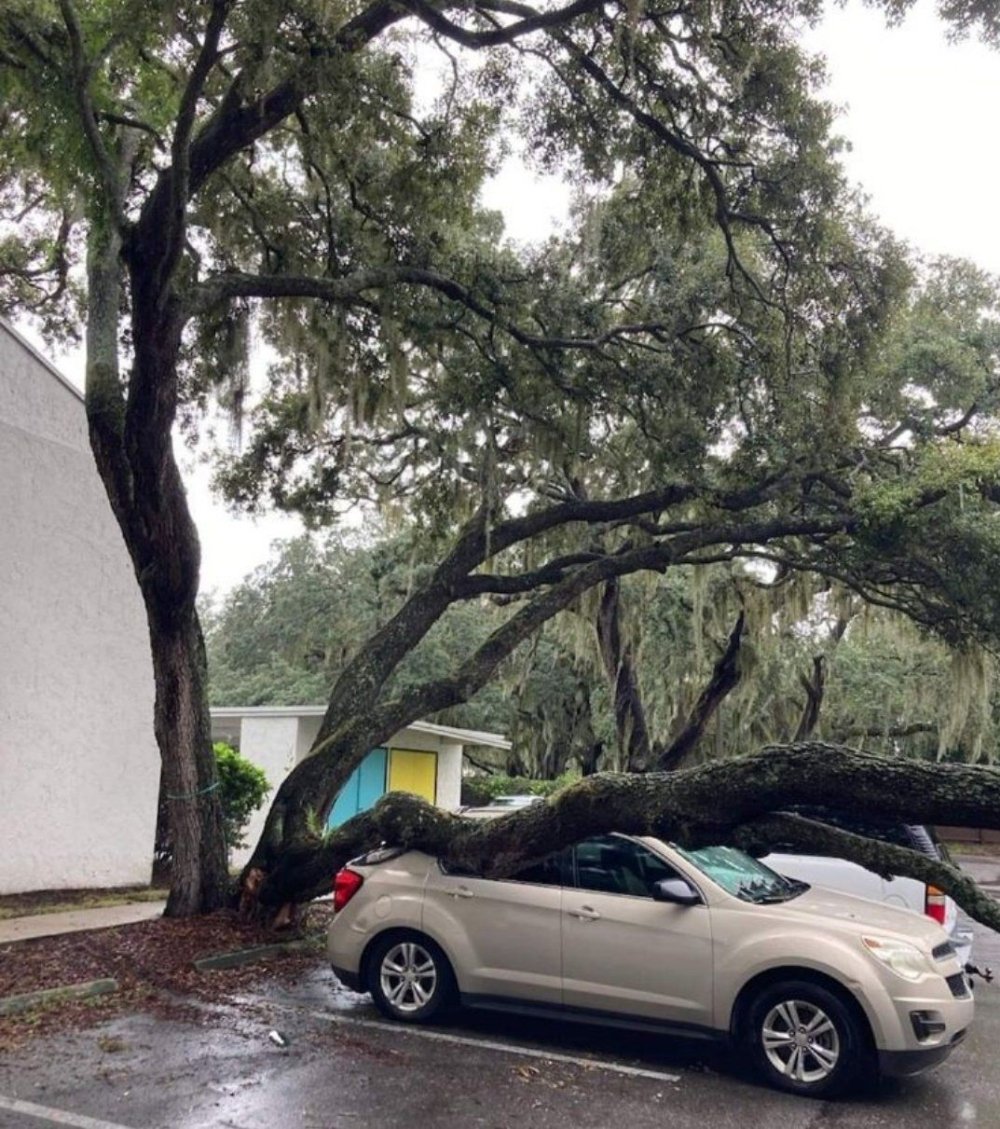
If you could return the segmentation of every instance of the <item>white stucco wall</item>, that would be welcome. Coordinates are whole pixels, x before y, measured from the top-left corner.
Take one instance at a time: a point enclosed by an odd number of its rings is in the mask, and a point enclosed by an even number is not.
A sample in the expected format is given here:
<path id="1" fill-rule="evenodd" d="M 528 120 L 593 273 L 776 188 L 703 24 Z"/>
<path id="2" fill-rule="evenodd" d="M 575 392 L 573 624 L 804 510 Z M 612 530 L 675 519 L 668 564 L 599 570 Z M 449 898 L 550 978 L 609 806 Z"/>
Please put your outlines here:
<path id="1" fill-rule="evenodd" d="M 160 762 L 153 733 L 153 685 L 144 612 L 122 538 L 110 510 L 89 449 L 82 399 L 0 320 L 0 696 L 0 893 L 79 887 L 116 886 L 149 881 Z"/>
<path id="2" fill-rule="evenodd" d="M 438 757 L 437 768 L 437 789 L 436 802 L 438 806 L 447 810 L 455 810 L 460 806 L 463 756 L 463 745 L 454 743 L 442 742 Z"/>
<path id="3" fill-rule="evenodd" d="M 264 771 L 271 789 L 262 807 L 252 814 L 243 835 L 247 847 L 231 852 L 230 861 L 232 866 L 243 866 L 248 859 L 259 838 L 277 788 L 295 765 L 299 722 L 295 717 L 244 717 L 241 722 L 239 748 L 241 754 Z"/>
<path id="4" fill-rule="evenodd" d="M 298 707 L 226 707 L 212 709 L 212 739 L 238 743 L 242 755 L 264 770 L 274 790 L 295 765 L 307 756 L 321 724 L 322 707 L 302 706 Z M 437 752 L 436 801 L 439 806 L 453 811 L 460 806 L 464 743 L 477 744 L 487 743 L 497 747 L 508 747 L 508 742 L 500 736 L 416 722 L 416 727 L 406 727 L 386 743 L 387 748 Z M 244 836 L 250 847 L 233 853 L 231 861 L 235 865 L 244 865 L 262 830 L 266 814 L 274 795 L 272 790 L 263 809 L 253 815 Z"/>
<path id="5" fill-rule="evenodd" d="M 308 756 L 322 723 L 322 716 L 304 716 L 299 718 L 298 732 L 296 750 L 296 764 Z"/>

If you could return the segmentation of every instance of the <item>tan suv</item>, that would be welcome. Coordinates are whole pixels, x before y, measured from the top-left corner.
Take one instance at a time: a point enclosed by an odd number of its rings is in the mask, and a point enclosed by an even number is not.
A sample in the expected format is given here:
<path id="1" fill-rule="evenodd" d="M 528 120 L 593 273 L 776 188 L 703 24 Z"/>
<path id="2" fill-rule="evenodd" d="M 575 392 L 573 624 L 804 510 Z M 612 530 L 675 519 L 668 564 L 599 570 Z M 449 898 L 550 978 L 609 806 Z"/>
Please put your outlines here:
<path id="1" fill-rule="evenodd" d="M 588 839 L 503 881 L 452 871 L 422 852 L 377 851 L 352 862 L 335 876 L 335 918 L 328 934 L 328 953 L 335 972 L 349 988 L 369 990 L 382 1013 L 405 1022 L 426 1022 L 454 1003 L 734 1041 L 747 1049 L 763 1078 L 782 1089 L 820 1097 L 843 1091 L 877 1066 L 886 1074 L 913 1074 L 944 1060 L 964 1036 L 973 1016 L 973 999 L 963 970 L 944 931 L 930 919 L 783 877 L 742 852 L 725 846 L 685 851 L 656 839 L 609 835 Z"/>

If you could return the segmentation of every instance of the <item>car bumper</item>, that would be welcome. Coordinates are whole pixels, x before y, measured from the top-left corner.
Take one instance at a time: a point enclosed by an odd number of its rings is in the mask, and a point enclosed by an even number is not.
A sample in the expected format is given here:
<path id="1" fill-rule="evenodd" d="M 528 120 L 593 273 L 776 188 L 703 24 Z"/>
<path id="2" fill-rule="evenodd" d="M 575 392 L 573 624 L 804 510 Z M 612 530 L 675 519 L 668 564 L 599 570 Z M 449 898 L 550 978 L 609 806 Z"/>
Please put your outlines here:
<path id="1" fill-rule="evenodd" d="M 975 935 L 970 931 L 956 929 L 949 938 L 955 950 L 956 956 L 959 962 L 963 967 L 972 960 L 972 949 Z"/>
<path id="2" fill-rule="evenodd" d="M 929 977 L 901 992 L 899 984 L 891 984 L 891 993 L 880 997 L 879 1031 L 876 1041 L 882 1072 L 891 1075 L 915 1074 L 943 1062 L 963 1040 L 974 1016 L 974 1001 L 967 979 L 955 961 L 949 961 L 947 980 L 943 974 Z M 955 990 L 964 993 L 956 997 Z"/>
<path id="3" fill-rule="evenodd" d="M 944 1062 L 964 1039 L 968 1029 L 964 1029 L 955 1033 L 947 1044 L 914 1050 L 892 1051 L 878 1051 L 879 1072 L 885 1077 L 901 1077 L 919 1074 Z"/>

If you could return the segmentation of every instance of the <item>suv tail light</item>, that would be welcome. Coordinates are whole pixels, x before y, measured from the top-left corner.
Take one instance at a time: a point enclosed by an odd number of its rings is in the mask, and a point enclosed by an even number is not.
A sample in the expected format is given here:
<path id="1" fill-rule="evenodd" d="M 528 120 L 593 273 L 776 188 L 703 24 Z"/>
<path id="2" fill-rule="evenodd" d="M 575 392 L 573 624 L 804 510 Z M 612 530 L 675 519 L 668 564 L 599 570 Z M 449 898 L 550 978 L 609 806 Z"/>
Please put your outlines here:
<path id="1" fill-rule="evenodd" d="M 942 890 L 935 886 L 928 884 L 926 888 L 925 899 L 925 914 L 943 926 L 946 918 L 946 895 Z"/>
<path id="2" fill-rule="evenodd" d="M 360 874 L 348 868 L 343 868 L 335 875 L 333 887 L 334 899 L 333 904 L 335 913 L 341 911 L 361 887 L 364 880 Z"/>

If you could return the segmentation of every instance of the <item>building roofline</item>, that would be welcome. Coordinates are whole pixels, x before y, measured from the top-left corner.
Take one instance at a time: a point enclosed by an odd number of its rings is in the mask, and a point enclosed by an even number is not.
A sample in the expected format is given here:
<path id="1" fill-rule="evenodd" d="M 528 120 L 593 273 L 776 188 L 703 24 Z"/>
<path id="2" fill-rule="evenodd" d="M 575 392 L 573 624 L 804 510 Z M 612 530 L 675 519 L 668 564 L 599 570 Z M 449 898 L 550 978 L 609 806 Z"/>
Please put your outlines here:
<path id="1" fill-rule="evenodd" d="M 4 317 L 0 315 L 0 326 L 10 337 L 36 360 L 80 401 L 84 403 L 84 393 L 73 383 L 42 353 Z"/>
<path id="2" fill-rule="evenodd" d="M 222 721 L 243 718 L 289 718 L 322 717 L 326 711 L 326 705 L 300 705 L 294 706 L 212 707 L 210 712 L 213 719 Z M 443 725 L 417 720 L 402 728 L 426 734 L 454 740 L 466 744 L 506 750 L 511 749 L 511 741 L 499 734 Z"/>

